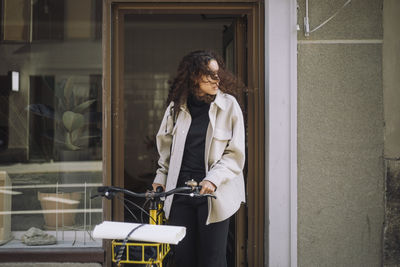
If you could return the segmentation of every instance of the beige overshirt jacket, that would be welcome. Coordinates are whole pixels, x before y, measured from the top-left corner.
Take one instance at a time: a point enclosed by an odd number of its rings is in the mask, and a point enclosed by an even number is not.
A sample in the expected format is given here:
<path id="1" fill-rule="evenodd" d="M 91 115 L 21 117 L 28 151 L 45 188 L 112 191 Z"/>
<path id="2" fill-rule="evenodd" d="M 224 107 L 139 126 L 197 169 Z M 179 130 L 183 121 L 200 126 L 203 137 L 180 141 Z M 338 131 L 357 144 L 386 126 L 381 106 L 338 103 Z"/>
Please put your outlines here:
<path id="1" fill-rule="evenodd" d="M 243 173 L 243 169 L 245 161 L 245 132 L 242 112 L 239 105 L 234 97 L 228 94 L 218 91 L 215 100 L 210 104 L 209 115 L 210 120 L 206 135 L 205 150 L 206 175 L 204 179 L 212 182 L 217 188 L 214 194 L 217 198 L 216 199 L 208 198 L 208 216 L 206 224 L 222 221 L 233 215 L 239 208 L 241 203 L 245 201 L 245 191 Z M 176 187 L 182 161 L 187 133 L 188 133 L 191 123 L 191 116 L 186 105 L 182 105 L 178 117 L 174 123 L 171 109 L 173 106 L 173 102 L 168 107 L 165 113 L 159 130 L 156 138 L 159 155 L 159 165 L 154 182 L 164 185 L 167 191 Z M 173 196 L 170 196 L 165 199 L 164 208 L 165 214 L 167 218 L 169 217 Z"/>

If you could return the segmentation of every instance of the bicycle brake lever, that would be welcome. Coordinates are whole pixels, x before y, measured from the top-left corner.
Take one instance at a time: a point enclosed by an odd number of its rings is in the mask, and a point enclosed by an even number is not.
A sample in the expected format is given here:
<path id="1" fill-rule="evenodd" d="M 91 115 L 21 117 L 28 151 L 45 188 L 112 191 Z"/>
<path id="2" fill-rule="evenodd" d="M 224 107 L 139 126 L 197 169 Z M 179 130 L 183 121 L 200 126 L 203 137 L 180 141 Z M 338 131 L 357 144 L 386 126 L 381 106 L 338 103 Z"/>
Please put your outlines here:
<path id="1" fill-rule="evenodd" d="M 199 196 L 210 197 L 216 199 L 218 198 L 214 195 L 210 194 L 203 194 Z"/>
<path id="2" fill-rule="evenodd" d="M 179 195 L 186 195 L 192 197 L 198 197 L 196 198 L 203 197 L 210 197 L 216 199 L 218 198 L 214 195 L 210 194 L 201 194 L 194 192 L 190 193 L 182 193 Z"/>
<path id="3" fill-rule="evenodd" d="M 110 200 L 111 199 L 118 193 L 116 192 L 111 190 L 110 187 L 104 186 L 96 188 L 98 189 L 99 195 L 95 195 L 98 196 L 105 197 Z"/>
<path id="4" fill-rule="evenodd" d="M 110 200 L 111 199 L 116 195 L 116 192 L 111 191 L 107 191 L 105 192 L 104 193 L 104 197 L 105 197 Z"/>

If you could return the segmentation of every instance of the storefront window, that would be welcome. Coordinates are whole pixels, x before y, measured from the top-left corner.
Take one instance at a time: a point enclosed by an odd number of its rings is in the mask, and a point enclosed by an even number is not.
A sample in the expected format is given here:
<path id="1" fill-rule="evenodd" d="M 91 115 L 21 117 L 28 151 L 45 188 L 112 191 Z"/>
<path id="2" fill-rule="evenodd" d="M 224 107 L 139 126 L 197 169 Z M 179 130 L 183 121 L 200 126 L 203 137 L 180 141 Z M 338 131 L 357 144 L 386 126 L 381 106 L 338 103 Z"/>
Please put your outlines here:
<path id="1" fill-rule="evenodd" d="M 101 242 L 93 239 L 91 233 L 93 227 L 101 221 L 102 215 L 101 199 L 91 199 L 102 182 L 102 99 L 101 0 L 0 0 L 0 11 L 0 189 L 0 248 L 25 248 L 42 246 L 46 247 L 102 246 Z M 39 240 L 32 236 L 40 232 L 44 236 Z"/>

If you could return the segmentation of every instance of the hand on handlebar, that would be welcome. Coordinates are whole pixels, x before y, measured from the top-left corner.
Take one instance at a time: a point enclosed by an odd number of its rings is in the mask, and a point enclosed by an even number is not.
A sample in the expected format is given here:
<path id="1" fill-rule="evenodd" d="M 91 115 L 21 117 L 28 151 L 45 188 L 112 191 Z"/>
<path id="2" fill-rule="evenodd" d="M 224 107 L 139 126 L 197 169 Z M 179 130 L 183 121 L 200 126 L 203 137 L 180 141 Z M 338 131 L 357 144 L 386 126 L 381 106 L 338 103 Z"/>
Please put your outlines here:
<path id="1" fill-rule="evenodd" d="M 201 187 L 200 194 L 213 194 L 211 193 L 215 192 L 216 186 L 211 182 L 207 180 L 204 180 L 199 183 L 199 184 Z"/>
<path id="2" fill-rule="evenodd" d="M 157 183 L 153 183 L 152 185 L 153 191 L 157 192 L 157 188 L 161 186 L 163 189 L 164 192 L 165 190 L 165 186 L 161 184 Z"/>

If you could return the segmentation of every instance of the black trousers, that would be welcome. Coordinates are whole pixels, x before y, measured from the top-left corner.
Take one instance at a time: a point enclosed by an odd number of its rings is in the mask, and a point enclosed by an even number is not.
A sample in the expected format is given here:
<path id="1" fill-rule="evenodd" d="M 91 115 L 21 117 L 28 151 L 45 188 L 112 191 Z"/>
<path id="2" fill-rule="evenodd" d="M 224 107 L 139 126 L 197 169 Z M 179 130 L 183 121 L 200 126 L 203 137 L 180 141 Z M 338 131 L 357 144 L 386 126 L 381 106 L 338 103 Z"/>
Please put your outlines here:
<path id="1" fill-rule="evenodd" d="M 169 221 L 171 225 L 186 226 L 186 235 L 180 243 L 174 247 L 174 259 L 176 267 L 227 267 L 226 254 L 227 240 L 229 228 L 229 219 L 221 222 L 205 225 L 208 213 L 208 206 L 206 198 L 193 198 L 186 196 L 175 195 L 170 214 Z"/>

